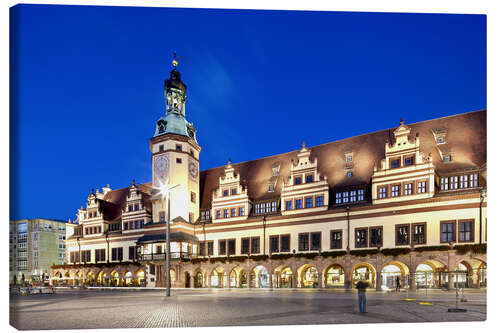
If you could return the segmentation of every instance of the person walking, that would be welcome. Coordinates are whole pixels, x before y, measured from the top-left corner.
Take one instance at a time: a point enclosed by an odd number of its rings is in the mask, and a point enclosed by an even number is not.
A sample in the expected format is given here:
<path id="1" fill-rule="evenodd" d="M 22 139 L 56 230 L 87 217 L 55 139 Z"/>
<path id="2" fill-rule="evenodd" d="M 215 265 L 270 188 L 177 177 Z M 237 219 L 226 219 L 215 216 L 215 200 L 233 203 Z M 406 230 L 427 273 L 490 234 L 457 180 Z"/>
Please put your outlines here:
<path id="1" fill-rule="evenodd" d="M 396 292 L 399 292 L 400 290 L 401 285 L 400 281 L 400 277 L 398 275 L 396 278 Z"/>
<path id="2" fill-rule="evenodd" d="M 358 289 L 358 300 L 359 312 L 362 313 L 367 313 L 366 308 L 366 289 L 369 285 L 368 283 L 361 280 L 359 281 L 358 281 L 356 285 L 356 289 Z"/>

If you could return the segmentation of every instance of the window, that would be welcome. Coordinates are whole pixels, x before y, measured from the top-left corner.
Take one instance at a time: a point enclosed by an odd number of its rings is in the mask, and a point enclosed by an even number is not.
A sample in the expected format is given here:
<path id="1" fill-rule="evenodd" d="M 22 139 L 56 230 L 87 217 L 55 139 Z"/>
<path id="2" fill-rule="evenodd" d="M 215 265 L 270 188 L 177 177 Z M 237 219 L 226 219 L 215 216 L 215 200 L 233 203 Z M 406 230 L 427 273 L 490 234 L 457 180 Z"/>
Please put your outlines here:
<path id="1" fill-rule="evenodd" d="M 364 199 L 364 189 L 360 189 L 358 190 L 357 191 L 358 197 L 358 201 L 363 201 Z"/>
<path id="2" fill-rule="evenodd" d="M 271 202 L 266 202 L 265 205 L 265 212 L 267 213 L 271 212 Z"/>
<path id="3" fill-rule="evenodd" d="M 349 163 L 353 161 L 353 156 L 351 155 L 347 155 L 346 158 L 346 162 Z"/>
<path id="4" fill-rule="evenodd" d="M 441 190 L 448 190 L 449 188 L 449 180 L 446 176 L 445 178 L 441 178 Z"/>
<path id="5" fill-rule="evenodd" d="M 228 211 L 229 210 L 225 209 L 224 208 L 223 213 L 224 218 L 228 218 Z"/>
<path id="6" fill-rule="evenodd" d="M 202 211 L 201 214 L 201 219 L 204 220 L 209 220 L 210 218 L 210 211 L 208 210 L 204 211 Z"/>
<path id="7" fill-rule="evenodd" d="M 308 251 L 309 249 L 309 233 L 303 233 L 299 234 L 299 246 L 298 250 L 301 251 Z"/>
<path id="8" fill-rule="evenodd" d="M 371 227 L 369 228 L 370 234 L 370 247 L 375 247 L 382 246 L 383 244 L 382 227 Z"/>
<path id="9" fill-rule="evenodd" d="M 441 222 L 441 243 L 448 243 L 453 241 L 454 243 L 455 239 L 455 221 L 450 221 L 446 222 Z"/>
<path id="10" fill-rule="evenodd" d="M 307 175 L 306 178 L 306 183 L 312 183 L 313 181 L 313 175 Z"/>
<path id="11" fill-rule="evenodd" d="M 296 199 L 295 202 L 295 209 L 301 209 L 302 207 L 302 199 Z"/>
<path id="12" fill-rule="evenodd" d="M 190 198 L 192 203 L 196 203 L 196 193 L 191 191 L 190 194 Z"/>
<path id="13" fill-rule="evenodd" d="M 221 217 L 221 212 L 222 211 L 218 210 L 216 212 L 216 219 L 220 219 Z"/>
<path id="14" fill-rule="evenodd" d="M 176 158 L 176 162 L 177 164 L 181 164 L 182 162 L 182 158 Z"/>
<path id="15" fill-rule="evenodd" d="M 290 252 L 290 236 L 288 235 L 281 235 L 280 238 L 281 252 Z"/>
<path id="16" fill-rule="evenodd" d="M 160 211 L 159 214 L 160 218 L 160 222 L 165 222 L 165 213 L 164 211 Z"/>
<path id="17" fill-rule="evenodd" d="M 219 240 L 219 249 L 218 254 L 221 255 L 226 255 L 226 240 Z"/>
<path id="18" fill-rule="evenodd" d="M 312 233 L 311 234 L 311 249 L 312 251 L 316 251 L 321 249 L 321 232 L 314 232 Z"/>
<path id="19" fill-rule="evenodd" d="M 280 252 L 279 251 L 279 236 L 270 236 L 270 249 L 272 253 Z"/>
<path id="20" fill-rule="evenodd" d="M 438 144 L 442 144 L 445 143 L 445 140 L 443 136 L 439 136 L 438 138 L 437 136 L 437 142 Z"/>
<path id="21" fill-rule="evenodd" d="M 400 159 L 393 159 L 395 160 L 391 160 L 390 163 L 390 167 L 391 169 L 395 168 L 399 168 L 400 166 Z"/>
<path id="22" fill-rule="evenodd" d="M 277 203 L 276 201 L 272 201 L 271 204 L 271 210 L 272 212 L 276 212 L 277 210 Z"/>
<path id="23" fill-rule="evenodd" d="M 392 197 L 396 197 L 399 196 L 400 190 L 400 186 L 398 185 L 392 185 L 391 188 L 392 193 Z"/>
<path id="24" fill-rule="evenodd" d="M 176 144 L 176 151 L 182 151 L 182 145 L 178 144 Z"/>
<path id="25" fill-rule="evenodd" d="M 235 255 L 235 248 L 236 240 L 234 239 L 230 239 L 232 240 L 228 240 L 227 251 L 228 249 L 228 255 Z"/>
<path id="26" fill-rule="evenodd" d="M 302 183 L 302 178 L 300 177 L 295 177 L 295 184 L 298 185 Z"/>
<path id="27" fill-rule="evenodd" d="M 478 174 L 471 174 L 469 178 L 470 186 L 468 187 L 477 187 L 479 186 L 478 181 Z"/>
<path id="28" fill-rule="evenodd" d="M 236 208 L 231 208 L 231 217 L 236 217 Z"/>
<path id="29" fill-rule="evenodd" d="M 232 188 L 231 191 L 231 195 L 236 195 L 237 193 L 237 189 L 236 188 Z"/>
<path id="30" fill-rule="evenodd" d="M 129 224 L 128 226 L 128 222 L 125 222 L 124 225 L 124 230 L 128 230 Z"/>
<path id="31" fill-rule="evenodd" d="M 405 195 L 409 195 L 413 194 L 413 183 L 408 183 L 404 185 L 404 193 Z"/>
<path id="32" fill-rule="evenodd" d="M 379 199 L 386 198 L 387 196 L 387 187 L 379 187 Z"/>
<path id="33" fill-rule="evenodd" d="M 164 145 L 159 145 L 159 152 L 163 152 L 164 150 Z"/>
<path id="34" fill-rule="evenodd" d="M 140 206 L 139 206 L 138 202 L 136 205 L 135 203 L 134 210 L 137 211 L 138 211 Z"/>
<path id="35" fill-rule="evenodd" d="M 162 252 L 162 247 L 161 245 L 157 245 L 156 248 L 156 254 L 161 254 Z"/>
<path id="36" fill-rule="evenodd" d="M 335 231 L 331 231 L 330 245 L 330 249 L 341 249 L 342 247 L 342 232 L 341 230 L 337 230 Z"/>
<path id="37" fill-rule="evenodd" d="M 239 216 L 244 216 L 244 207 L 239 207 Z"/>
<path id="38" fill-rule="evenodd" d="M 274 186 L 273 184 L 270 184 L 268 190 L 270 192 L 274 192 L 275 187 Z"/>
<path id="39" fill-rule="evenodd" d="M 355 202 L 357 197 L 356 196 L 357 193 L 356 190 L 352 190 L 354 191 L 350 191 L 350 202 Z"/>
<path id="40" fill-rule="evenodd" d="M 452 158 L 451 160 L 451 155 L 446 155 L 443 157 L 443 161 L 446 163 L 451 162 Z"/>
<path id="41" fill-rule="evenodd" d="M 346 175 L 347 177 L 348 178 L 352 178 L 353 174 L 350 170 L 349 173 L 348 171 Z"/>
<path id="42" fill-rule="evenodd" d="M 285 202 L 286 210 L 292 210 L 292 202 L 293 201 L 289 200 Z"/>
<path id="43" fill-rule="evenodd" d="M 85 264 L 87 262 L 91 262 L 91 250 L 82 250 L 81 253 L 82 260 Z"/>
<path id="44" fill-rule="evenodd" d="M 414 156 L 408 156 L 410 157 L 405 157 L 404 161 L 405 165 L 405 166 L 409 166 L 414 164 Z"/>
<path id="45" fill-rule="evenodd" d="M 214 242 L 213 244 L 213 241 L 208 241 L 210 242 L 207 242 L 208 255 L 211 256 L 213 256 L 214 251 L 213 250 L 214 247 L 213 246 Z"/>
<path id="46" fill-rule="evenodd" d="M 228 190 L 224 190 L 223 192 L 223 196 L 225 197 L 229 195 L 229 194 Z"/>
<path id="47" fill-rule="evenodd" d="M 252 254 L 256 254 L 260 253 L 260 237 L 254 237 L 252 238 L 251 239 L 251 252 Z"/>
<path id="48" fill-rule="evenodd" d="M 313 206 L 313 202 L 312 197 L 308 197 L 305 202 L 306 204 L 306 208 L 312 208 Z"/>
<path id="49" fill-rule="evenodd" d="M 363 247 L 367 247 L 367 229 L 365 228 L 361 228 L 363 229 L 355 229 L 355 247 L 359 248 Z"/>
<path id="50" fill-rule="evenodd" d="M 242 238 L 241 241 L 241 254 L 249 254 L 250 252 L 250 239 L 248 238 Z"/>
<path id="51" fill-rule="evenodd" d="M 340 193 L 336 193 L 335 196 L 335 203 L 337 204 L 341 204 L 342 202 L 342 194 Z"/>
<path id="52" fill-rule="evenodd" d="M 418 182 L 418 193 L 426 193 L 426 181 L 421 181 L 423 182 Z"/>
<path id="53" fill-rule="evenodd" d="M 206 251 L 206 249 L 205 242 L 200 242 L 198 248 L 198 255 L 203 256 L 205 255 Z"/>
<path id="54" fill-rule="evenodd" d="M 101 261 L 105 261 L 105 249 L 97 249 L 93 252 L 95 252 L 95 261 L 97 262 Z"/>
<path id="55" fill-rule="evenodd" d="M 460 188 L 467 188 L 468 186 L 468 175 L 461 175 L 460 178 Z"/>
<path id="56" fill-rule="evenodd" d="M 474 240 L 474 222 L 472 221 L 459 221 L 459 241 L 462 242 L 473 242 Z"/>
<path id="57" fill-rule="evenodd" d="M 135 255 L 136 251 L 134 246 L 130 246 L 132 247 L 129 247 L 129 260 L 135 260 L 136 255 L 135 257 Z"/>
<path id="58" fill-rule="evenodd" d="M 115 261 L 122 261 L 123 259 L 123 248 L 119 247 L 121 248 L 112 248 L 112 260 Z"/>
<path id="59" fill-rule="evenodd" d="M 349 196 L 348 198 L 349 192 L 343 192 L 343 203 L 348 203 L 349 201 Z"/>
<path id="60" fill-rule="evenodd" d="M 424 224 L 415 224 L 412 226 L 413 232 L 413 244 L 419 245 L 427 243 L 426 242 L 426 225 Z"/>
<path id="61" fill-rule="evenodd" d="M 396 245 L 409 245 L 409 225 L 396 225 Z"/>
<path id="62" fill-rule="evenodd" d="M 457 189 L 458 187 L 458 176 L 454 176 L 450 177 L 450 190 Z"/>
<path id="63" fill-rule="evenodd" d="M 320 207 L 323 206 L 324 201 L 324 197 L 323 196 L 320 196 L 316 197 L 316 203 L 315 201 L 316 207 Z"/>

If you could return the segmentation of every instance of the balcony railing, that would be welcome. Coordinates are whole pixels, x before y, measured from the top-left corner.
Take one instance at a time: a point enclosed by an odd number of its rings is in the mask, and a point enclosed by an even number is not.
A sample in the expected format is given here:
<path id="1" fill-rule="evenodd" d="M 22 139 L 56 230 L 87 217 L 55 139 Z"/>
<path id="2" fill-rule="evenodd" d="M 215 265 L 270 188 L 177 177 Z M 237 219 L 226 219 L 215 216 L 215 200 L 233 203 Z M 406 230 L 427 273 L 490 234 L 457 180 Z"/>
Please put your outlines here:
<path id="1" fill-rule="evenodd" d="M 138 260 L 141 261 L 149 261 L 162 260 L 166 260 L 166 253 L 157 253 L 155 254 L 139 254 L 138 256 Z M 194 254 L 186 252 L 171 252 L 170 254 L 170 258 L 173 259 L 178 259 L 185 258 L 189 259 L 195 256 L 194 255 Z"/>

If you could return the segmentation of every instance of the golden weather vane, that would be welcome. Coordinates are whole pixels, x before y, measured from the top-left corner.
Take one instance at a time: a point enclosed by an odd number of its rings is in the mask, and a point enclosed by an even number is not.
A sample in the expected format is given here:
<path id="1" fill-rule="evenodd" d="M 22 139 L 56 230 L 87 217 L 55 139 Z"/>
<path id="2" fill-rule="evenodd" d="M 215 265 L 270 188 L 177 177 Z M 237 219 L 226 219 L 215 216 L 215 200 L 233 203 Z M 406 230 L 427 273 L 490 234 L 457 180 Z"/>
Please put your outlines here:
<path id="1" fill-rule="evenodd" d="M 175 68 L 178 66 L 178 59 L 180 59 L 180 58 L 174 50 L 173 57 L 174 58 L 172 62 L 172 63 Z"/>

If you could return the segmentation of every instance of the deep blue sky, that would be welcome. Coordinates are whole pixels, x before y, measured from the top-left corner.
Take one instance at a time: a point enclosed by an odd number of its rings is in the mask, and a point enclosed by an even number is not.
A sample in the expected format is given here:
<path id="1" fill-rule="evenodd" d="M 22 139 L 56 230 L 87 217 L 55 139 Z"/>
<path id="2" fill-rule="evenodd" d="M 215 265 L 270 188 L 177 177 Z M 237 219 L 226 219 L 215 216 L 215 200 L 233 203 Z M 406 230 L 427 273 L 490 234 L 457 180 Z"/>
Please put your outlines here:
<path id="1" fill-rule="evenodd" d="M 310 146 L 396 126 L 402 116 L 409 123 L 486 108 L 486 17 L 481 15 L 444 15 L 232 10 L 22 5 L 11 8 L 11 219 L 43 217 L 67 220 L 75 218 L 76 210 L 84 204 L 91 189 L 110 184 L 113 189 L 128 186 L 134 177 L 137 182 L 151 182 L 149 139 L 154 133 L 154 122 L 164 114 L 163 83 L 171 68 L 172 52 L 177 51 L 181 57 L 179 69 L 188 88 L 187 119 L 196 126 L 201 147 L 201 170 L 223 165 L 229 157 L 235 163 L 299 149 L 303 139 Z"/>

